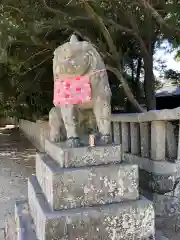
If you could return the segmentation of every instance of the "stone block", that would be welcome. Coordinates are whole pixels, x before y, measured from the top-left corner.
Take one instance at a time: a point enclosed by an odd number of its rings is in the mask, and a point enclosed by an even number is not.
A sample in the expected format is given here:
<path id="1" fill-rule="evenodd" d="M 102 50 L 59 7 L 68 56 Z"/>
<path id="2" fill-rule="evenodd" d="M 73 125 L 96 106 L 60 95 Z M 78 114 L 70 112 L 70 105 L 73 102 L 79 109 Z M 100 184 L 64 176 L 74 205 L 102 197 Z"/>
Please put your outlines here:
<path id="1" fill-rule="evenodd" d="M 45 152 L 49 154 L 54 160 L 58 162 L 61 167 L 79 167 L 91 165 L 99 165 L 112 163 L 121 162 L 121 146 L 119 145 L 108 145 L 104 146 L 86 147 L 73 148 L 69 148 L 65 146 L 65 143 L 58 143 L 60 144 L 53 143 L 46 139 L 45 144 Z"/>
<path id="2" fill-rule="evenodd" d="M 144 170 L 140 169 L 139 172 L 139 185 L 144 189 L 149 189 L 149 190 L 157 193 L 162 194 L 172 191 L 176 183 L 176 176 L 173 174 L 158 174 L 150 173 Z"/>
<path id="3" fill-rule="evenodd" d="M 1 229 L 0 232 L 0 239 L 3 240 L 9 240 L 4 237 L 6 237 L 5 234 L 4 229 Z"/>
<path id="4" fill-rule="evenodd" d="M 173 196 L 171 196 L 167 194 L 158 194 L 154 193 L 153 196 L 153 200 L 156 216 L 159 217 L 170 218 L 168 219 L 175 217 L 175 215 L 179 215 L 180 213 L 180 208 L 179 203 L 180 205 L 180 200 L 177 198 Z"/>
<path id="5" fill-rule="evenodd" d="M 180 200 L 176 193 L 178 187 L 179 190 L 179 186 L 176 186 L 176 190 L 170 192 L 165 194 L 159 194 L 150 192 L 140 189 L 141 193 L 151 201 L 153 201 L 154 208 L 156 217 L 155 220 L 156 229 L 163 229 L 170 230 L 175 232 L 179 232 L 180 226 Z"/>
<path id="6" fill-rule="evenodd" d="M 23 240 L 21 239 L 32 240 L 37 240 L 36 232 L 35 231 L 35 227 L 33 223 L 31 215 L 30 215 L 28 203 L 27 201 L 18 201 L 20 202 L 16 202 L 15 207 L 15 219 L 17 236 L 17 240 Z"/>
<path id="7" fill-rule="evenodd" d="M 161 231 L 156 231 L 156 235 L 155 239 L 158 240 L 171 240 L 165 236 L 164 235 Z"/>
<path id="8" fill-rule="evenodd" d="M 138 166 L 130 164 L 112 164 L 97 166 L 74 168 L 60 168 L 58 164 L 51 158 L 47 155 L 43 154 L 36 154 L 36 175 L 39 183 L 52 209 L 57 210 L 71 208 L 75 208 L 85 206 L 91 206 L 99 204 L 104 204 L 116 202 L 120 202 L 128 200 L 135 200 L 139 198 L 138 183 Z"/>
<path id="9" fill-rule="evenodd" d="M 35 231 L 35 227 L 33 223 L 33 220 L 30 214 L 29 209 L 28 202 L 26 201 L 17 201 L 15 205 L 15 218 L 12 217 L 12 215 L 10 216 L 6 219 L 5 228 L 5 239 L 8 240 L 23 240 L 21 239 L 28 240 L 37 240 L 37 239 Z"/>
<path id="10" fill-rule="evenodd" d="M 10 240 L 17 240 L 17 234 L 15 221 L 14 216 L 13 217 L 10 213 L 7 217 L 6 215 L 5 223 L 4 236 L 5 237 L 1 239 Z"/>
<path id="11" fill-rule="evenodd" d="M 132 164 L 137 164 L 139 167 L 139 183 L 140 187 L 147 190 L 149 189 L 150 191 L 163 194 L 164 193 L 172 191 L 176 183 L 176 181 L 179 176 L 180 171 L 179 170 L 180 166 L 179 162 L 174 162 L 176 163 L 165 161 L 153 161 L 150 159 L 137 156 L 130 154 L 125 153 L 124 155 L 123 153 L 123 160 Z"/>
<path id="12" fill-rule="evenodd" d="M 143 199 L 135 201 L 130 201 L 126 203 L 118 203 L 86 208 L 78 208 L 69 210 L 53 211 L 52 212 L 44 196 L 44 194 L 40 193 L 40 187 L 35 176 L 33 176 L 28 183 L 28 193 L 30 210 L 36 226 L 37 239 L 42 240 L 54 240 L 60 239 L 65 240 L 84 239 L 88 240 L 97 239 L 109 240 L 110 239 L 126 240 L 139 239 L 154 239 L 155 232 L 154 225 L 154 211 L 151 202 L 143 198 Z"/>

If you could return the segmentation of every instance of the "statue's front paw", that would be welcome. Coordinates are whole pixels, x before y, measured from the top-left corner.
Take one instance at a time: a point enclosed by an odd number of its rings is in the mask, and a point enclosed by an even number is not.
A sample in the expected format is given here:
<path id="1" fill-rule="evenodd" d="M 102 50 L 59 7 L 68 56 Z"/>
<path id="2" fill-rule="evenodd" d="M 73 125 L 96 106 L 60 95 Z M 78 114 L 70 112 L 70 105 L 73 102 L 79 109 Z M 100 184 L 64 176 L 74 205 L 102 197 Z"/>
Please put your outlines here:
<path id="1" fill-rule="evenodd" d="M 67 146 L 71 148 L 75 148 L 83 146 L 83 145 L 80 140 L 80 138 L 76 137 L 70 137 L 66 142 Z"/>

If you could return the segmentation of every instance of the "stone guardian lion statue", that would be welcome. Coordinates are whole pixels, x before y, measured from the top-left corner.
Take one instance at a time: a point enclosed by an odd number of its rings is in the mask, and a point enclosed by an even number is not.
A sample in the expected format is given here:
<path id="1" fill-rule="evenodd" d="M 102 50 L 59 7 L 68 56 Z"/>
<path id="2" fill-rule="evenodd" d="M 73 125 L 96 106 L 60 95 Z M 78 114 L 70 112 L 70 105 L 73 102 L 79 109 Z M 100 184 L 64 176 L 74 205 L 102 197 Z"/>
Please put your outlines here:
<path id="1" fill-rule="evenodd" d="M 92 109 L 94 113 L 99 132 L 100 138 L 100 142 L 103 144 L 107 144 L 111 142 L 110 135 L 111 127 L 111 123 L 110 119 L 111 115 L 111 90 L 109 85 L 107 73 L 105 69 L 105 65 L 100 55 L 92 44 L 86 41 L 79 41 L 75 35 L 72 35 L 69 42 L 67 42 L 60 46 L 54 51 L 53 66 L 53 71 L 54 79 L 73 78 L 79 76 L 89 75 L 90 79 L 91 93 L 91 100 L 77 105 L 72 104 L 53 107 L 49 113 L 50 137 L 51 142 L 57 142 L 66 140 L 69 147 L 76 147 L 81 146 L 82 140 L 78 134 L 77 130 L 78 114 L 78 110 L 88 109 Z"/>

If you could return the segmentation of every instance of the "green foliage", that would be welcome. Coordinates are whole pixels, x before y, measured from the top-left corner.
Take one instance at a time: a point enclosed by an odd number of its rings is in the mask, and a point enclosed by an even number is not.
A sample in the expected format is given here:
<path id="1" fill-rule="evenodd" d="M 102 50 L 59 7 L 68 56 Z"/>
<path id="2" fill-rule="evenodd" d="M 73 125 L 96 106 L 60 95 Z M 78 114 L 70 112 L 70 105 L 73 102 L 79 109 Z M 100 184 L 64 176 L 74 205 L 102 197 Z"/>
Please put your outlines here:
<path id="1" fill-rule="evenodd" d="M 34 115 L 38 117 L 47 114 L 52 105 L 53 80 L 52 71 L 52 64 L 53 50 L 59 45 L 65 42 L 68 38 L 70 34 L 75 33 L 81 38 L 92 42 L 96 47 L 103 57 L 106 64 L 112 68 L 116 68 L 124 77 L 137 99 L 142 95 L 139 91 L 140 78 L 144 73 L 144 56 L 154 53 L 154 48 L 149 52 L 149 45 L 166 38 L 170 41 L 177 47 L 179 43 L 179 35 L 173 33 L 179 26 L 180 7 L 178 1 L 171 1 L 168 5 L 166 0 L 159 1 L 155 0 L 151 1 L 152 5 L 148 6 L 141 0 L 93 0 L 89 1 L 79 0 L 52 0 L 54 1 L 46 0 L 2 0 L 0 6 L 0 59 L 2 72 L 0 70 L 0 91 L 3 97 L 1 101 L 0 110 L 6 114 L 20 116 L 26 118 L 30 118 Z M 124 88 L 123 84 L 118 81 L 116 77 L 111 75 L 113 82 L 111 82 L 113 93 L 113 106 L 117 106 L 120 101 L 123 107 L 126 97 L 122 89 Z M 90 6 L 98 17 L 95 21 L 92 13 L 90 15 L 88 6 Z M 106 29 L 102 29 L 102 21 Z M 141 58 L 141 65 L 137 64 Z"/>
<path id="2" fill-rule="evenodd" d="M 176 85 L 180 85 L 180 71 L 175 71 L 171 69 L 168 69 L 170 70 L 165 71 L 164 76 L 165 79 L 169 80 L 172 84 Z"/>

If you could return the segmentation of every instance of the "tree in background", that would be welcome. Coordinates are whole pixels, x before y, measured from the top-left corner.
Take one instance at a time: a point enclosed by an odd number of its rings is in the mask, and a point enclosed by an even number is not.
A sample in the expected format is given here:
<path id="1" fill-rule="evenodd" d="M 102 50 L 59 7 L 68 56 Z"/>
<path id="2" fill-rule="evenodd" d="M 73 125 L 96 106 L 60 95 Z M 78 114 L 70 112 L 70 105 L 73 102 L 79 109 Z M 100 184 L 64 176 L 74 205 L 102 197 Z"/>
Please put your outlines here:
<path id="1" fill-rule="evenodd" d="M 177 71 L 170 69 L 166 71 L 165 70 L 164 77 L 165 79 L 169 80 L 172 84 L 177 85 L 179 86 L 180 84 L 180 71 Z"/>
<path id="2" fill-rule="evenodd" d="M 1 85 L 7 84 L 12 91 L 5 92 L 3 89 L 8 89 L 0 86 L 0 90 L 7 96 L 14 99 L 14 104 L 19 107 L 20 105 L 23 113 L 26 114 L 39 116 L 47 113 L 52 105 L 52 91 L 53 87 L 52 66 L 52 62 L 53 50 L 59 45 L 66 41 L 71 33 L 75 33 L 82 39 L 90 41 L 94 44 L 102 56 L 106 64 L 108 70 L 112 72 L 114 81 L 112 84 L 116 90 L 116 95 L 122 95 L 123 101 L 124 97 L 121 89 L 124 89 L 125 95 L 138 112 L 143 111 L 139 104 L 141 93 L 141 76 L 145 77 L 143 80 L 146 103 L 149 109 L 155 109 L 155 98 L 154 94 L 155 82 L 153 71 L 153 56 L 155 49 L 155 43 L 160 42 L 165 38 L 171 41 L 178 40 L 180 35 L 175 34 L 179 26 L 179 5 L 177 1 L 137 0 L 123 0 L 119 1 L 115 0 L 92 1 L 78 0 L 72 0 L 68 2 L 63 0 L 42 0 L 36 1 L 22 0 L 6 0 L 1 1 L 0 16 L 0 59 L 3 67 L 7 69 L 1 77 Z M 8 80 L 3 82 L 3 78 Z M 121 99 L 117 97 L 118 101 Z"/>

